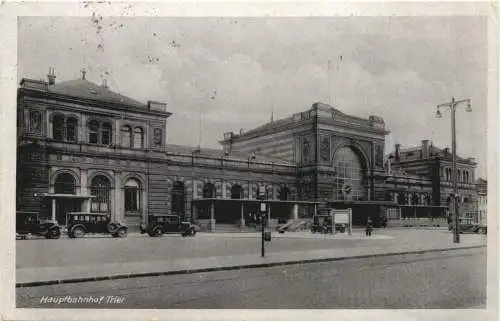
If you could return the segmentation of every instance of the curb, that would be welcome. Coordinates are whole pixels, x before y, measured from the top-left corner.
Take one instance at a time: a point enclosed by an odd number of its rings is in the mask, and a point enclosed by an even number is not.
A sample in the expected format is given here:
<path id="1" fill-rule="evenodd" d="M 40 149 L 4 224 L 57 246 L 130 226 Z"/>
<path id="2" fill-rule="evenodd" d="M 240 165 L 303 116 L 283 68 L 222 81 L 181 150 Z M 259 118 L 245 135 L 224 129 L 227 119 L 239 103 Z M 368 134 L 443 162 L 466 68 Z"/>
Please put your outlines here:
<path id="1" fill-rule="evenodd" d="M 90 277 L 56 280 L 16 283 L 16 288 L 35 287 L 40 286 L 61 284 L 80 283 L 100 281 L 147 277 L 198 273 L 231 270 L 236 270 L 254 268 L 261 268 L 279 266 L 294 265 L 308 263 L 315 263 L 328 262 L 375 257 L 380 257 L 401 255 L 414 254 L 418 254 L 470 249 L 486 247 L 486 245 L 473 245 L 475 246 L 470 246 L 455 248 L 436 249 L 426 250 L 411 251 L 395 252 L 379 254 L 373 254 L 349 256 L 328 258 L 309 259 L 280 262 L 258 263 L 253 264 L 237 265 L 222 267 L 211 267 L 195 269 L 187 269 L 174 271 L 135 273 L 128 273 L 109 276 Z"/>

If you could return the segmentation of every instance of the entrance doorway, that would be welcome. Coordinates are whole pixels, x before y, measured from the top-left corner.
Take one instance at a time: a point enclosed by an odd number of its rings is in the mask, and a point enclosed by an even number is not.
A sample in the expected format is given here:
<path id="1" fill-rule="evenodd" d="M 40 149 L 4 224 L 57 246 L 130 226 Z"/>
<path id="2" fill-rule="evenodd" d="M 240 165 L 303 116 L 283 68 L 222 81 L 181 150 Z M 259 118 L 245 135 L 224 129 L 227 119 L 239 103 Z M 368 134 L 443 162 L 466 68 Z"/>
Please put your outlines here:
<path id="1" fill-rule="evenodd" d="M 59 225 L 66 225 L 66 214 L 69 212 L 80 212 L 81 208 L 82 200 L 76 199 L 57 198 L 55 201 L 56 203 L 56 219 Z"/>

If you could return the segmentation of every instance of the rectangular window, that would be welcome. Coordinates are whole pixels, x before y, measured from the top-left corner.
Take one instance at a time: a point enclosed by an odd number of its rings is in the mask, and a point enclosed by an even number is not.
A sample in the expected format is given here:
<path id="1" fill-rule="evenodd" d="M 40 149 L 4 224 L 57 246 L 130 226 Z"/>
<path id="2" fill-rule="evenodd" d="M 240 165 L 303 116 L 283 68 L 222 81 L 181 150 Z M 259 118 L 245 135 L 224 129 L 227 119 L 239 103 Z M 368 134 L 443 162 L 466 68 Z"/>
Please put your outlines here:
<path id="1" fill-rule="evenodd" d="M 155 128 L 154 131 L 154 136 L 153 143 L 155 147 L 161 146 L 162 144 L 162 129 L 160 128 Z"/>
<path id="2" fill-rule="evenodd" d="M 89 143 L 94 144 L 98 144 L 98 136 L 97 132 L 90 132 L 89 135 Z"/>
<path id="3" fill-rule="evenodd" d="M 38 111 L 30 111 L 30 120 L 29 129 L 31 133 L 41 134 L 41 132 L 42 124 L 41 126 L 42 121 L 42 117 L 40 112 Z"/>

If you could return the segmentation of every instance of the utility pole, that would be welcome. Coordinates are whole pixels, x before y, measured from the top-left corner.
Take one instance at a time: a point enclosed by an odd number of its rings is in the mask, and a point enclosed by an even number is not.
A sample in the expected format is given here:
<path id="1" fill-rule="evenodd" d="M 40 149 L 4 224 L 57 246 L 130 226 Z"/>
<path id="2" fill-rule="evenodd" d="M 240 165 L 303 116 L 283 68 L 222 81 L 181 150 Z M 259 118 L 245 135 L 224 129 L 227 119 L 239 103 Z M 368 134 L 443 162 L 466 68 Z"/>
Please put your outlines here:
<path id="1" fill-rule="evenodd" d="M 437 105 L 436 117 L 441 118 L 440 108 L 449 107 L 451 112 L 451 120 L 452 142 L 452 178 L 453 196 L 452 203 L 453 227 L 453 239 L 454 243 L 460 243 L 459 224 L 459 213 L 457 201 L 458 199 L 457 173 L 456 164 L 456 108 L 463 103 L 467 103 L 466 112 L 472 112 L 471 106 L 470 99 L 456 100 L 453 96 L 451 101 L 443 104 Z"/>

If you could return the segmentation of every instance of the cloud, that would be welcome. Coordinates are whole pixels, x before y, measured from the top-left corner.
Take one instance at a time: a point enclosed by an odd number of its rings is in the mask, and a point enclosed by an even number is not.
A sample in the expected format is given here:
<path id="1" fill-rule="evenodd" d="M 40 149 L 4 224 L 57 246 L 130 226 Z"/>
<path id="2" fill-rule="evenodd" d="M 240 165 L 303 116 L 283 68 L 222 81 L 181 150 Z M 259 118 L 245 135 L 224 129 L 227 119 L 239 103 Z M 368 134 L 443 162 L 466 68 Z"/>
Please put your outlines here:
<path id="1" fill-rule="evenodd" d="M 321 18 L 121 18 L 105 17 L 99 20 L 100 29 L 88 18 L 50 18 L 30 17 L 19 20 L 19 77 L 44 78 L 49 66 L 56 67 L 57 81 L 79 78 L 82 66 L 89 70 L 88 79 L 98 83 L 106 76 L 110 88 L 140 101 L 154 100 L 165 101 L 173 114 L 168 125 L 168 143 L 198 145 L 200 108 L 202 112 L 203 146 L 216 147 L 225 131 L 253 128 L 269 120 L 273 110 L 275 119 L 308 109 L 316 101 L 328 102 L 329 95 L 333 106 L 349 114 L 364 117 L 374 114 L 383 117 L 391 133 L 387 139 L 387 153 L 395 142 L 410 146 L 420 144 L 421 139 L 432 139 L 437 146 L 450 145 L 450 117 L 448 113 L 441 119 L 434 119 L 435 106 L 454 97 L 472 99 L 474 112 L 466 115 L 462 109 L 457 114 L 458 153 L 468 156 L 477 156 L 482 162 L 478 171 L 484 176 L 486 165 L 486 138 L 487 52 L 486 23 L 482 18 L 449 17 Z"/>

